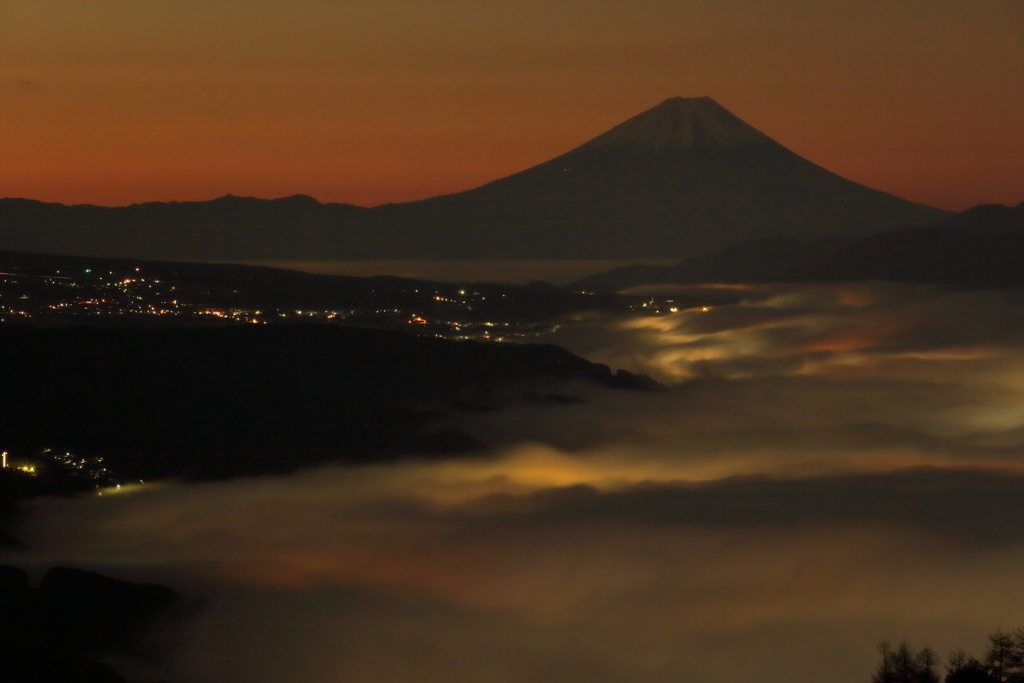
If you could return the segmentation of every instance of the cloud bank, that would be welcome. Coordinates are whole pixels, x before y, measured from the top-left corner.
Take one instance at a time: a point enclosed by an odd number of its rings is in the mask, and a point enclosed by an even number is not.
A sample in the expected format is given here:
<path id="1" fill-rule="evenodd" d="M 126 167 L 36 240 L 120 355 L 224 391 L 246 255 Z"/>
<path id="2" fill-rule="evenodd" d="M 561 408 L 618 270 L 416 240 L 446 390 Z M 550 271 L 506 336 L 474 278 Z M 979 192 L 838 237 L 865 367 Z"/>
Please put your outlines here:
<path id="1" fill-rule="evenodd" d="M 658 318 L 580 321 L 559 331 L 562 341 L 592 359 L 677 381 L 669 392 L 647 395 L 591 390 L 582 405 L 532 406 L 467 418 L 468 428 L 496 447 L 488 456 L 348 469 L 327 467 L 283 477 L 196 484 L 163 483 L 87 499 L 38 501 L 29 517 L 27 563 L 73 563 L 127 578 L 158 580 L 207 600 L 162 674 L 180 681 L 590 681 L 861 681 L 871 674 L 877 640 L 907 637 L 945 652 L 960 645 L 977 650 L 989 629 L 1020 625 L 1024 598 L 1024 313 L 1020 293 L 945 292 L 927 288 L 863 285 L 748 289 L 740 302 Z"/>

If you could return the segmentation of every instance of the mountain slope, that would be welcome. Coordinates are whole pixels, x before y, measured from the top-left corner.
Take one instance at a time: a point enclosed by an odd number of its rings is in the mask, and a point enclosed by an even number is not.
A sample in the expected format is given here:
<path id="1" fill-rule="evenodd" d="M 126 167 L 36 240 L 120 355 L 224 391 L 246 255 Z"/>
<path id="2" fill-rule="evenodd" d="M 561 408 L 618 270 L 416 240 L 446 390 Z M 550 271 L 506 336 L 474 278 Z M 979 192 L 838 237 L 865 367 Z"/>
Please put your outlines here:
<path id="1" fill-rule="evenodd" d="M 642 285 L 678 284 L 682 285 L 716 283 L 722 284 L 778 281 L 788 269 L 816 257 L 828 255 L 855 239 L 843 236 L 832 236 L 816 239 L 806 240 L 784 237 L 772 237 L 743 242 L 713 253 L 690 258 L 670 266 L 662 266 L 638 264 L 613 269 L 586 277 L 573 284 L 575 288 L 593 291 L 619 291 Z"/>
<path id="2" fill-rule="evenodd" d="M 645 285 L 802 281 L 881 280 L 937 283 L 973 287 L 1018 287 L 1024 284 L 1024 207 L 1024 203 L 1012 208 L 999 205 L 981 205 L 954 215 L 948 219 L 925 227 L 909 227 L 859 238 L 837 236 L 806 240 L 787 238 L 766 238 L 740 243 L 718 252 L 691 258 L 672 266 L 633 265 L 595 274 L 574 283 L 575 287 L 589 290 L 614 291 Z"/>
<path id="3" fill-rule="evenodd" d="M 0 204 L 0 248 L 96 255 L 188 259 L 601 259 L 687 257 L 751 239 L 773 236 L 803 238 L 842 234 L 868 234 L 903 225 L 928 224 L 947 214 L 840 178 L 789 151 L 707 98 L 671 98 L 559 157 L 469 191 L 424 200 L 365 209 L 296 197 L 259 203 L 254 199 L 224 198 L 206 203 L 147 204 L 113 209 Z"/>
<path id="4" fill-rule="evenodd" d="M 779 279 L 802 281 L 882 280 L 908 282 L 929 282 L 976 288 L 1011 288 L 1024 286 L 1024 202 L 1012 208 L 998 205 L 978 206 L 932 226 L 905 229 L 870 236 L 850 243 L 829 254 L 819 256 L 788 268 Z"/>
<path id="5" fill-rule="evenodd" d="M 551 387 L 581 381 L 610 389 L 657 390 L 661 386 L 648 378 L 587 361 L 553 345 L 488 343 L 420 337 L 397 331 L 321 325 L 246 326 L 166 329 L 77 327 L 50 329 L 0 324 L 0 386 L 18 401 L 7 401 L 0 425 L 0 439 L 13 454 L 32 454 L 44 447 L 85 457 L 103 457 L 105 466 L 127 480 L 171 477 L 216 478 L 286 472 L 324 462 L 379 462 L 416 453 L 457 452 L 475 444 L 458 430 L 457 410 L 475 402 L 494 407 L 549 398 Z"/>
<path id="6" fill-rule="evenodd" d="M 373 214 L 377 226 L 396 241 L 420 244 L 420 252 L 437 258 L 456 252 L 460 258 L 657 258 L 705 253 L 740 241 L 770 236 L 809 237 L 839 234 L 868 234 L 896 226 L 931 223 L 947 214 L 847 181 L 797 156 L 738 119 L 709 98 L 672 98 L 553 160 L 466 192 L 410 203 L 378 207 Z"/>

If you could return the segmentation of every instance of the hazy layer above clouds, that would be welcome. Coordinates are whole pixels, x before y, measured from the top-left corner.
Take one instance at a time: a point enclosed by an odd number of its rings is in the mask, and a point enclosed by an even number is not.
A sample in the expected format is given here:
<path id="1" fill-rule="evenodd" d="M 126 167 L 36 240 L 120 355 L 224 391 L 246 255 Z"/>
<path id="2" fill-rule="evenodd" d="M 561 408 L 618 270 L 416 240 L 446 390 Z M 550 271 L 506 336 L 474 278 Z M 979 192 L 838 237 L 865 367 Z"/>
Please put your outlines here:
<path id="1" fill-rule="evenodd" d="M 187 635 L 165 673 L 181 681 L 565 681 L 865 681 L 873 670 L 876 641 L 906 637 L 944 652 L 961 645 L 978 651 L 988 630 L 1021 626 L 1024 613 L 1024 298 L 1020 293 L 942 292 L 926 287 L 863 286 L 751 288 L 737 304 L 655 318 L 580 321 L 559 330 L 557 340 L 590 358 L 679 383 L 660 394 L 589 393 L 584 404 L 528 407 L 469 418 L 470 430 L 497 447 L 488 457 L 351 469 L 329 467 L 284 477 L 214 483 L 154 485 L 89 499 L 38 501 L 29 517 L 27 562 L 77 564 L 121 576 L 160 580 L 208 600 L 208 607 L 183 628 Z"/>

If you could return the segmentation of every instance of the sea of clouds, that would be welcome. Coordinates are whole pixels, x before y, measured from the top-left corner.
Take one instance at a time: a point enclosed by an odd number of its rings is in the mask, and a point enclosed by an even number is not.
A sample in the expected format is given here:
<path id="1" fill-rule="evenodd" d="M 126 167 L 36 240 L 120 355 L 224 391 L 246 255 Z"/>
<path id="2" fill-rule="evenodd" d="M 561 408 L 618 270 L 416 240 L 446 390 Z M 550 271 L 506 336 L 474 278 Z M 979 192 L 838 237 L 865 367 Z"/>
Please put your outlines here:
<path id="1" fill-rule="evenodd" d="M 585 400 L 571 405 L 529 405 L 463 418 L 462 427 L 494 448 L 484 455 L 353 468 L 325 467 L 284 476 L 211 483 L 166 483 L 81 499 L 45 499 L 32 504 L 24 532 L 30 548 L 11 560 L 33 567 L 67 564 L 173 586 L 197 602 L 167 633 L 161 660 L 121 663 L 133 672 L 185 682 L 345 681 L 350 683 L 725 682 L 852 683 L 869 680 L 878 640 L 906 638 L 944 653 L 960 645 L 979 653 L 988 631 L 1024 625 L 1024 292 L 949 292 L 923 285 L 758 285 L 719 291 L 681 288 L 680 299 L 703 298 L 710 304 L 659 317 L 586 317 L 561 327 L 549 340 L 595 361 L 649 374 L 672 386 L 665 392 L 610 391 L 586 386 L 558 387 Z"/>

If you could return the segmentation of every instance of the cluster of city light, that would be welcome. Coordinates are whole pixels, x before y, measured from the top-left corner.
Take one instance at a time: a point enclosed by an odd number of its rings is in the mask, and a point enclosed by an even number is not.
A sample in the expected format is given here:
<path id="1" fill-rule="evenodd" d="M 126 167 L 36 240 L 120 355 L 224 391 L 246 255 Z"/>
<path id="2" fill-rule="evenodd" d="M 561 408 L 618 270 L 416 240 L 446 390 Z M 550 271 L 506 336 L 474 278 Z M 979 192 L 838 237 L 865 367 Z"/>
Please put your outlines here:
<path id="1" fill-rule="evenodd" d="M 667 313 L 677 313 L 681 310 L 674 299 L 659 299 L 652 297 L 648 300 L 640 305 L 639 310 L 635 307 L 632 309 L 648 314 L 660 315 Z M 702 307 L 705 312 L 710 309 Z"/>
<path id="2" fill-rule="evenodd" d="M 32 297 L 27 294 L 20 296 L 18 300 L 28 300 L 36 305 L 0 305 L 0 315 L 4 314 L 31 317 L 35 315 L 57 313 L 75 315 L 101 316 L 130 314 L 167 315 L 179 314 L 177 300 L 152 302 L 157 285 L 161 290 L 175 290 L 174 286 L 164 284 L 161 280 L 149 280 L 139 277 L 131 278 L 109 272 L 110 278 L 104 275 L 93 275 L 91 269 L 85 269 L 86 281 L 80 282 L 70 275 L 45 276 L 24 274 L 0 273 L 0 284 L 20 288 L 32 284 L 45 284 L 50 290 L 42 297 L 51 300 L 47 302 L 34 302 Z M 95 295 L 91 297 L 82 295 L 82 289 L 91 289 Z M 62 299 L 56 302 L 51 301 L 54 295 Z M 60 290 L 68 290 L 65 296 L 60 295 Z"/>
<path id="3" fill-rule="evenodd" d="M 94 272 L 90 267 L 79 271 L 58 271 L 57 275 L 31 275 L 0 273 L 0 320 L 51 316 L 86 317 L 93 320 L 123 316 L 184 318 L 247 324 L 264 324 L 302 321 L 332 323 L 400 326 L 418 333 L 455 339 L 495 340 L 530 337 L 549 332 L 551 328 L 533 323 L 480 321 L 468 319 L 479 303 L 488 299 L 487 293 L 471 289 L 401 289 L 396 294 L 421 294 L 428 303 L 444 306 L 448 313 L 425 306 L 352 310 L 308 308 L 296 309 L 261 309 L 210 304 L 210 297 L 218 292 L 195 290 L 163 280 L 146 277 L 140 270 Z M 638 315 L 657 316 L 680 311 L 673 300 L 652 298 L 646 302 L 629 305 L 628 310 Z M 31 292 L 33 300 L 26 294 L 21 296 L 27 283 L 45 284 L 45 289 Z M 516 294 L 491 294 L 490 299 L 508 299 Z M 229 296 L 240 294 L 240 289 L 225 289 L 222 293 Z M 206 301 L 189 301 L 193 294 Z M 13 285 L 13 293 L 4 284 Z"/>
<path id="4" fill-rule="evenodd" d="M 24 473 L 33 476 L 37 473 L 37 468 L 34 464 L 23 462 L 17 462 L 9 459 L 9 453 L 3 450 L 0 454 L 0 466 L 6 470 L 12 470 Z"/>
<path id="5" fill-rule="evenodd" d="M 46 462 L 58 466 L 62 471 L 73 473 L 78 478 L 84 478 L 98 482 L 109 479 L 113 473 L 107 468 L 102 465 L 103 457 L 79 457 L 67 451 L 59 452 L 49 448 L 44 448 L 29 460 L 13 460 L 8 451 L 0 451 L 0 468 L 23 473 L 31 476 L 35 476 L 45 469 Z"/>
<path id="6" fill-rule="evenodd" d="M 110 472 L 107 468 L 102 466 L 103 458 L 99 457 L 85 458 L 76 456 L 69 452 L 58 453 L 50 449 L 43 449 L 42 454 L 59 463 L 77 472 L 85 474 L 88 478 L 98 480 L 109 476 Z"/>

